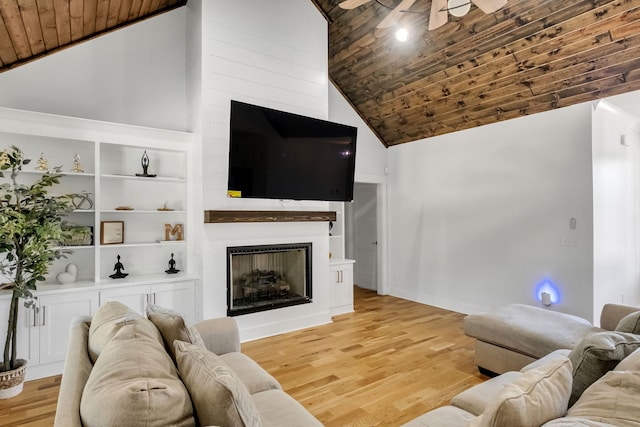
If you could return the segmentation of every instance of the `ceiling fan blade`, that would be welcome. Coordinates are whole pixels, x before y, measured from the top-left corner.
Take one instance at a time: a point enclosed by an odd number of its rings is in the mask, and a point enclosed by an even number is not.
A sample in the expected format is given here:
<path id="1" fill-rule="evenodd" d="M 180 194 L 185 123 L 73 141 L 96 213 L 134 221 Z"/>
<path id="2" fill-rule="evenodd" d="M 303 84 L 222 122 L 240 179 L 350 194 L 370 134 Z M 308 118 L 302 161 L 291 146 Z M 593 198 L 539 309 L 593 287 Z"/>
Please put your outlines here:
<path id="1" fill-rule="evenodd" d="M 414 4 L 416 0 L 402 0 L 402 2 L 391 11 L 377 26 L 377 28 L 387 28 L 392 26 L 396 24 L 396 23 L 401 17 L 404 11 L 410 8 Z"/>
<path id="2" fill-rule="evenodd" d="M 507 0 L 470 0 L 486 14 L 489 14 L 495 12 L 500 9 L 507 4 Z"/>
<path id="3" fill-rule="evenodd" d="M 428 30 L 434 30 L 442 26 L 447 23 L 448 19 L 447 4 L 447 0 L 432 0 L 431 11 L 430 13 Z"/>
<path id="4" fill-rule="evenodd" d="M 339 7 L 343 9 L 347 9 L 348 10 L 356 8 L 372 0 L 345 0 L 338 4 Z"/>

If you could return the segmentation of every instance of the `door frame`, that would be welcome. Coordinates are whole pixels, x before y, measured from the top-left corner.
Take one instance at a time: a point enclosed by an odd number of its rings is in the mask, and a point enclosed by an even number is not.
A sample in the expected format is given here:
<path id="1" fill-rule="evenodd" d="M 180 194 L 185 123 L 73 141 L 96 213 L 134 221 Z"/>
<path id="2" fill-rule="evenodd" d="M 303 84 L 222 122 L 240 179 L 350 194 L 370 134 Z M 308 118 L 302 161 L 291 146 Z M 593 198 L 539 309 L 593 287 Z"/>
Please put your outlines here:
<path id="1" fill-rule="evenodd" d="M 386 295 L 389 288 L 387 254 L 388 241 L 387 212 L 387 191 L 386 176 L 368 175 L 357 175 L 355 181 L 356 184 L 376 184 L 377 210 L 376 214 L 377 218 L 377 266 L 376 270 L 377 278 L 377 293 L 380 295 Z M 353 247 L 353 217 L 351 214 L 349 220 L 349 233 L 345 233 L 350 240 Z"/>

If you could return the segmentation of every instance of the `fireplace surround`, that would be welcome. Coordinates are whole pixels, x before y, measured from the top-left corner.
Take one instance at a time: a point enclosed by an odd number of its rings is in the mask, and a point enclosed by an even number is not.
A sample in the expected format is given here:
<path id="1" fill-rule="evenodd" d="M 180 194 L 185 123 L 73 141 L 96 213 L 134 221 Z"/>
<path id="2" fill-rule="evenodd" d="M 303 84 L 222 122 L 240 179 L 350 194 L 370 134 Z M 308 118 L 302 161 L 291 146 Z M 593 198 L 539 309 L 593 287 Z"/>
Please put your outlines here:
<path id="1" fill-rule="evenodd" d="M 302 243 L 227 247 L 227 316 L 235 316 L 312 302 L 312 242 Z"/>

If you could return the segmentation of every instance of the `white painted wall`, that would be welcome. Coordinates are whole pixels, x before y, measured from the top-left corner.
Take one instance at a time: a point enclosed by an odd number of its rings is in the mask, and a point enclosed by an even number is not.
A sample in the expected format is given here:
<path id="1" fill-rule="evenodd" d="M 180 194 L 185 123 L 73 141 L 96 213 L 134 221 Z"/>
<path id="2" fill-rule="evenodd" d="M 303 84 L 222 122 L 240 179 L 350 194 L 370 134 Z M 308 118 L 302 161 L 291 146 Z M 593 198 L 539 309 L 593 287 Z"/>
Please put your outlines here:
<path id="1" fill-rule="evenodd" d="M 357 127 L 356 168 L 355 178 L 356 182 L 383 182 L 386 180 L 385 169 L 387 166 L 387 149 L 335 87 L 331 82 L 329 85 L 329 120 Z"/>
<path id="2" fill-rule="evenodd" d="M 593 112 L 593 177 L 594 223 L 594 313 L 600 313 L 603 305 L 609 303 L 640 305 L 640 140 L 639 119 L 605 101 L 601 101 Z"/>
<path id="3" fill-rule="evenodd" d="M 108 34 L 0 74 L 0 106 L 77 117 L 183 131 L 188 130 L 185 97 L 185 7 L 175 10 Z"/>
<path id="4" fill-rule="evenodd" d="M 466 313 L 484 311 L 494 306 L 516 302 L 537 305 L 535 287 L 545 279 L 553 281 L 561 290 L 561 301 L 550 308 L 591 318 L 593 302 L 592 217 L 591 122 L 590 104 L 583 104 L 401 145 L 389 149 L 389 270 L 390 294 Z M 577 218 L 577 230 L 570 230 L 569 223 L 571 217 Z M 563 246 L 562 237 L 575 242 L 575 246 Z"/>

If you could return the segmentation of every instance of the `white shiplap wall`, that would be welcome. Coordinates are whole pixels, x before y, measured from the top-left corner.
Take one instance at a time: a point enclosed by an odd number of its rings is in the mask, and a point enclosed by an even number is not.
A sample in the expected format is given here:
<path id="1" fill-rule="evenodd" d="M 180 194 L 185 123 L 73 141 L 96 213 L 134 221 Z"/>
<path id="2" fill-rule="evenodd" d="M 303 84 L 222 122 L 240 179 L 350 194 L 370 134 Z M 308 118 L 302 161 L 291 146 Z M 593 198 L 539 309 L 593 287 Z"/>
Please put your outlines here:
<path id="1" fill-rule="evenodd" d="M 328 119 L 327 23 L 311 3 L 292 0 L 269 1 L 251 0 L 239 2 L 206 0 L 193 7 L 202 8 L 202 169 L 203 175 L 202 196 L 204 209 L 289 210 L 328 210 L 328 203 L 262 200 L 229 199 L 226 195 L 227 187 L 230 99 L 324 119 Z M 203 318 L 226 315 L 226 246 L 274 243 L 313 242 L 313 303 L 236 317 L 241 330 L 241 338 L 245 340 L 329 322 L 328 228 L 326 223 L 292 223 L 288 224 L 243 224 L 205 225 L 203 240 Z"/>

